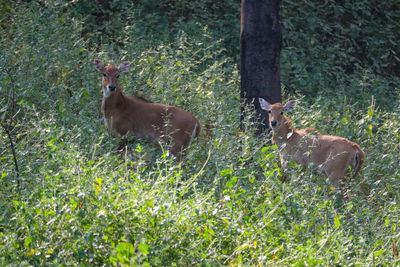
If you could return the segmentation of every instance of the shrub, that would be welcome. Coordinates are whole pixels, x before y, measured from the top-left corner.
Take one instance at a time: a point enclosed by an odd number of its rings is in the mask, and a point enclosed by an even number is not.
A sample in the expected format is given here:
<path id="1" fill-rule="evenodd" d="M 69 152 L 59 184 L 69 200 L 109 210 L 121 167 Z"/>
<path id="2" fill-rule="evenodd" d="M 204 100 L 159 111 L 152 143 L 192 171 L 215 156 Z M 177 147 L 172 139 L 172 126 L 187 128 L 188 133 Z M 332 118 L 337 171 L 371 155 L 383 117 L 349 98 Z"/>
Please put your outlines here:
<path id="1" fill-rule="evenodd" d="M 141 1 L 130 4 L 120 1 L 99 2 L 87 1 L 32 1 L 28 3 L 16 2 L 14 12 L 9 14 L 10 24 L 0 23 L 5 40 L 0 45 L 0 67 L 0 88 L 1 123 L 10 124 L 21 175 L 17 177 L 7 134 L 0 129 L 0 265 L 7 265 L 257 265 L 390 265 L 399 264 L 392 250 L 399 245 L 399 145 L 398 80 L 389 69 L 396 68 L 396 61 L 388 60 L 388 65 L 370 50 L 384 51 L 375 38 L 368 41 L 364 54 L 355 54 L 352 33 L 345 31 L 329 35 L 332 29 L 340 30 L 340 23 L 349 23 L 350 11 L 363 17 L 390 4 L 382 3 L 372 8 L 363 0 L 351 8 L 336 1 L 317 5 L 308 1 L 282 3 L 282 21 L 285 32 L 285 47 L 282 53 L 282 78 L 286 98 L 300 99 L 299 108 L 289 115 L 297 128 L 314 127 L 324 133 L 343 136 L 359 143 L 367 155 L 362 173 L 348 184 L 350 202 L 344 205 L 322 175 L 302 170 L 294 164 L 285 172 L 292 180 L 286 183 L 280 181 L 279 155 L 276 147 L 270 145 L 270 135 L 253 136 L 254 127 L 245 116 L 240 128 L 239 74 L 236 64 L 237 44 L 229 43 L 239 34 L 228 26 L 236 16 L 232 10 L 239 4 L 224 0 L 220 6 L 213 2 L 157 2 Z M 126 94 L 140 93 L 150 100 L 179 106 L 195 114 L 201 121 L 203 135 L 190 145 L 186 159 L 179 163 L 172 160 L 167 151 L 137 139 L 123 155 L 117 153 L 118 140 L 107 136 L 100 112 L 100 78 L 92 63 L 95 56 L 115 65 L 124 60 L 132 61 L 132 70 L 120 77 Z M 385 37 L 390 34 L 378 26 L 383 21 L 363 19 L 353 30 L 360 35 L 375 30 Z M 389 9 L 383 18 L 390 26 L 395 15 Z M 190 19 L 178 16 L 192 10 Z M 348 72 L 347 61 L 354 65 L 352 73 Z M 97 13 L 102 14 L 104 21 L 96 22 Z M 372 60 L 377 68 L 366 67 Z M 324 50 L 332 47 L 332 57 Z"/>

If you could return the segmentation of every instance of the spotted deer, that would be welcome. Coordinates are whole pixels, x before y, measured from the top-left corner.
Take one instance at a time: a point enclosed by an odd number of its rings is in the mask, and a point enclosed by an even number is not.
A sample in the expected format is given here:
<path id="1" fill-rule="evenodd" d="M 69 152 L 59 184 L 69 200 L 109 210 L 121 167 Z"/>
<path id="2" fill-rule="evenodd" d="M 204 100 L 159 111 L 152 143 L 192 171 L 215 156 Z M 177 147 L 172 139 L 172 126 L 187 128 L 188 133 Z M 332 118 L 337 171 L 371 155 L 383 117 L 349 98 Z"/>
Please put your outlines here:
<path id="1" fill-rule="evenodd" d="M 329 181 L 335 188 L 340 189 L 342 183 L 346 182 L 345 178 L 349 171 L 349 166 L 353 171 L 354 178 L 360 170 L 364 157 L 364 152 L 360 149 L 359 145 L 342 137 L 321 134 L 317 130 L 310 128 L 299 130 L 293 128 L 290 120 L 284 113 L 292 111 L 296 104 L 295 100 L 288 101 L 284 106 L 280 103 L 271 104 L 259 97 L 259 102 L 262 109 L 267 111 L 269 116 L 269 125 L 272 131 L 273 135 L 272 139 L 279 149 L 282 167 L 286 168 L 288 161 L 293 161 L 299 164 L 305 169 L 315 164 L 319 170 L 327 176 Z"/>
<path id="2" fill-rule="evenodd" d="M 129 70 L 130 62 L 124 62 L 118 67 L 111 65 L 104 66 L 103 62 L 96 58 L 94 61 L 95 68 L 102 74 L 102 90 L 103 94 L 102 105 L 102 111 L 107 129 L 112 136 L 121 137 L 128 135 L 146 139 L 153 143 L 157 143 L 161 142 L 167 144 L 171 147 L 171 153 L 180 161 L 184 149 L 190 144 L 191 140 L 199 135 L 200 127 L 199 121 L 190 113 L 178 107 L 152 102 L 138 96 L 125 96 L 121 87 L 118 82 L 119 75 Z M 121 141 L 120 149 L 125 146 L 125 142 Z"/>

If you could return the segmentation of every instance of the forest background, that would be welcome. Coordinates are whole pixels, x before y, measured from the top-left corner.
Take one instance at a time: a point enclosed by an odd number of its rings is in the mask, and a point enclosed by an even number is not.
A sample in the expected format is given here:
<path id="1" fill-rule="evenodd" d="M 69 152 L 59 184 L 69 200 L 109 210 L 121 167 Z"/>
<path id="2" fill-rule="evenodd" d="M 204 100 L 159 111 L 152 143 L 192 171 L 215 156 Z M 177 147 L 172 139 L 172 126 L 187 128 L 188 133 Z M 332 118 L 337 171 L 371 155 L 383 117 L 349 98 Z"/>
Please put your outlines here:
<path id="1" fill-rule="evenodd" d="M 322 1 L 281 1 L 281 22 L 283 34 L 283 46 L 281 54 L 281 76 L 283 99 L 299 99 L 298 107 L 290 116 L 297 128 L 313 127 L 327 134 L 343 136 L 361 145 L 366 154 L 363 170 L 357 178 L 348 180 L 349 203 L 344 204 L 323 176 L 292 165 L 289 171 L 290 182 L 281 183 L 276 147 L 269 145 L 270 135 L 254 136 L 254 126 L 247 117 L 240 125 L 239 33 L 240 29 L 240 2 L 231 0 L 168 1 L 142 0 L 132 1 L 74 0 L 22 1 L 0 0 L 0 111 L 0 265 L 201 265 L 205 266 L 226 265 L 398 265 L 400 190 L 400 96 L 400 6 L 397 0 Z M 185 160 L 178 163 L 156 146 L 137 140 L 123 156 L 115 152 L 119 141 L 108 136 L 100 110 L 100 76 L 93 66 L 94 57 L 113 64 L 131 61 L 131 70 L 119 78 L 126 94 L 140 93 L 150 100 L 178 106 L 196 115 L 202 124 L 203 135 L 190 146 Z"/>

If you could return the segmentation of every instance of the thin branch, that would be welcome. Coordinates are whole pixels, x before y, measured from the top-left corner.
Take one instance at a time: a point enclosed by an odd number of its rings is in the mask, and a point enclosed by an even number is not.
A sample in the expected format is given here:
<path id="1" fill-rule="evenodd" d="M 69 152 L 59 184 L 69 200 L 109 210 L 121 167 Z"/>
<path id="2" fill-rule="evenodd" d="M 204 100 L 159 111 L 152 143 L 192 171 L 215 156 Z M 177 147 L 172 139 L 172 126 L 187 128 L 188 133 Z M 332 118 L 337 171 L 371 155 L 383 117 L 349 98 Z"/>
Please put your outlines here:
<path id="1" fill-rule="evenodd" d="M 6 132 L 9 139 L 10 144 L 13 156 L 14 162 L 16 173 L 17 180 L 17 184 L 18 188 L 20 186 L 19 173 L 19 169 L 16 155 L 15 150 L 14 144 L 12 139 L 10 131 L 4 122 L 3 124 L 2 122 L 2 126 L 5 131 Z"/>
<path id="2" fill-rule="evenodd" d="M 16 114 L 15 110 L 16 106 L 15 99 L 15 81 L 8 68 L 7 68 L 5 64 L 2 68 L 6 73 L 9 76 L 11 84 L 11 94 L 9 104 L 10 102 L 11 109 L 9 121 L 6 125 L 5 121 L 0 123 L 7 134 L 11 148 L 15 167 L 17 180 L 17 185 L 19 189 L 20 183 L 19 174 L 19 170 L 17 158 L 16 156 L 14 143 L 12 139 L 11 132 L 13 129 L 14 122 L 14 118 Z"/>
<path id="3" fill-rule="evenodd" d="M 11 100 L 10 98 L 11 106 L 10 124 L 11 125 L 13 124 L 13 120 L 15 115 L 15 108 L 16 104 L 15 101 L 15 81 L 8 68 L 7 68 L 5 64 L 2 68 L 6 73 L 9 76 L 11 84 Z"/>

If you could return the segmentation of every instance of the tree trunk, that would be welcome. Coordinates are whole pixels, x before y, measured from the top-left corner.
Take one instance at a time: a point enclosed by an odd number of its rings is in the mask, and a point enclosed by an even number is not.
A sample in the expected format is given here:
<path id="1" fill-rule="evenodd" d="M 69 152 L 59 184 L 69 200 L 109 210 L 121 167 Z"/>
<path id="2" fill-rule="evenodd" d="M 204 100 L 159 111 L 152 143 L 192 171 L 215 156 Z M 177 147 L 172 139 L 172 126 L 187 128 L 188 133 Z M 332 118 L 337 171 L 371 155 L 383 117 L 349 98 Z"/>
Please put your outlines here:
<path id="1" fill-rule="evenodd" d="M 282 44 L 282 36 L 279 21 L 279 16 L 280 0 L 242 0 L 240 44 L 241 46 L 241 98 L 245 99 L 247 103 L 254 107 L 257 116 L 251 120 L 257 122 L 257 135 L 268 129 L 268 116 L 265 111 L 262 112 L 257 98 L 261 97 L 273 104 L 282 101 L 280 82 L 280 52 Z M 244 115 L 244 109 L 242 109 L 242 120 Z"/>

